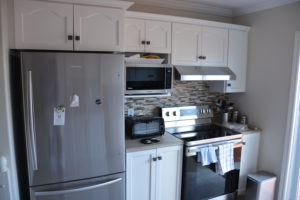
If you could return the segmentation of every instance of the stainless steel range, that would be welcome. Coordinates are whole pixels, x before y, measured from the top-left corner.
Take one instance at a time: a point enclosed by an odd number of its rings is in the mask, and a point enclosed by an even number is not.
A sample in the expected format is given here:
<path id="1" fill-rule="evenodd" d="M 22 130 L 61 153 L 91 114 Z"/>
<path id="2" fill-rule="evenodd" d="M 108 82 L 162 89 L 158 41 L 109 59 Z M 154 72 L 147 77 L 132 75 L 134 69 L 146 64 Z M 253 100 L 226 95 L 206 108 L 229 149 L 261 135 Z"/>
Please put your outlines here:
<path id="1" fill-rule="evenodd" d="M 233 130 L 212 123 L 213 112 L 209 105 L 202 105 L 198 106 L 170 107 L 161 107 L 161 114 L 164 119 L 166 131 L 183 140 L 185 145 L 183 164 L 182 200 L 200 200 L 209 199 L 222 200 L 235 199 L 237 194 L 239 174 L 239 165 L 241 153 L 241 149 L 243 144 L 242 138 L 242 134 Z M 234 163 L 235 169 L 230 171 L 223 175 L 216 174 L 216 164 L 212 164 L 205 166 L 198 162 L 197 161 L 197 154 L 203 147 L 214 146 L 217 150 L 219 145 L 233 142 L 234 148 Z"/>

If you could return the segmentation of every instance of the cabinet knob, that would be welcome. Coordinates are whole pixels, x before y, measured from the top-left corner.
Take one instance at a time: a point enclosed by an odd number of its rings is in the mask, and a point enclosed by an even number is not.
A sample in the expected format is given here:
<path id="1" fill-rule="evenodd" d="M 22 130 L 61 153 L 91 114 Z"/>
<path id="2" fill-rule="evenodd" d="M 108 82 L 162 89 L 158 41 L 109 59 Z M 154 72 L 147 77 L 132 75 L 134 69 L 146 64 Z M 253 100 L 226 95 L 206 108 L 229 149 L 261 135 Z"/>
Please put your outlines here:
<path id="1" fill-rule="evenodd" d="M 145 44 L 150 45 L 150 41 L 146 41 L 148 42 Z"/>
<path id="2" fill-rule="evenodd" d="M 145 45 L 146 42 L 143 40 L 142 42 L 141 40 L 141 44 Z"/>
<path id="3" fill-rule="evenodd" d="M 68 40 L 73 40 L 73 35 L 68 35 Z"/>
<path id="4" fill-rule="evenodd" d="M 75 40 L 78 41 L 80 41 L 80 36 L 75 36 Z"/>
<path id="5" fill-rule="evenodd" d="M 152 158 L 153 161 L 157 161 L 157 158 Z"/>
<path id="6" fill-rule="evenodd" d="M 159 155 L 158 160 L 162 160 L 162 157 L 160 156 Z"/>
<path id="7" fill-rule="evenodd" d="M 230 87 L 231 87 L 231 83 L 228 83 L 227 86 Z"/>

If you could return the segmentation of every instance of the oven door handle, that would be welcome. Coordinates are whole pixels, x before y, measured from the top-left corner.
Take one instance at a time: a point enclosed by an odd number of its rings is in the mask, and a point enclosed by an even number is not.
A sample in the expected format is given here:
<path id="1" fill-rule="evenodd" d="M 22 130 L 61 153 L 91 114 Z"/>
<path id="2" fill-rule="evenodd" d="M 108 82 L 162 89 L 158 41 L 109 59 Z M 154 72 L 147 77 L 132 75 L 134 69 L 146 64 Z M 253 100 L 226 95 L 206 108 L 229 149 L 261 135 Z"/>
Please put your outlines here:
<path id="1" fill-rule="evenodd" d="M 208 147 L 211 146 L 216 146 L 229 143 L 233 143 L 235 145 L 240 144 L 245 145 L 246 143 L 241 140 L 243 139 L 239 139 L 237 140 L 231 140 L 223 142 L 219 142 L 208 144 L 201 145 L 189 147 L 186 148 L 186 151 L 185 156 L 188 157 L 195 156 L 201 149 L 202 148 Z"/>

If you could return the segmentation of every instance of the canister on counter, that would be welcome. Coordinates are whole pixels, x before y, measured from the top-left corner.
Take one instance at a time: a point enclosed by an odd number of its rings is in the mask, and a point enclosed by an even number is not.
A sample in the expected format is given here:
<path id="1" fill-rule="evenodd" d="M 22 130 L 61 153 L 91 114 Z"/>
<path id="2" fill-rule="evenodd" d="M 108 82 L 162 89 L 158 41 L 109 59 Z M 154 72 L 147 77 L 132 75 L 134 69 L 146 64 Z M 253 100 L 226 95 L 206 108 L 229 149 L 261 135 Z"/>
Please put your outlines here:
<path id="1" fill-rule="evenodd" d="M 240 123 L 243 124 L 247 124 L 247 115 L 242 115 L 240 119 Z"/>
<path id="2" fill-rule="evenodd" d="M 238 122 L 238 118 L 239 112 L 238 110 L 234 110 L 232 116 L 232 122 Z"/>

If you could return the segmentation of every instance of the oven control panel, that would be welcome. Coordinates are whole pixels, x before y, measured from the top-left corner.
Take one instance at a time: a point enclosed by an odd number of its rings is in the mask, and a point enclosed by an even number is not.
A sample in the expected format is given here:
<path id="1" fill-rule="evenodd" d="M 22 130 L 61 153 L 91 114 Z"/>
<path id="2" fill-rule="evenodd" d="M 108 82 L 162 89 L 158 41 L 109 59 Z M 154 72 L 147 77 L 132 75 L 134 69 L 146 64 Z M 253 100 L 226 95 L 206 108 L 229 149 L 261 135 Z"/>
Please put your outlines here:
<path id="1" fill-rule="evenodd" d="M 202 105 L 200 106 L 194 106 L 174 107 L 165 107 L 161 108 L 161 115 L 164 119 L 166 121 L 171 121 L 186 120 L 195 119 L 212 118 L 213 116 L 213 112 L 209 105 Z"/>

